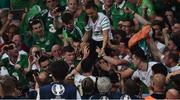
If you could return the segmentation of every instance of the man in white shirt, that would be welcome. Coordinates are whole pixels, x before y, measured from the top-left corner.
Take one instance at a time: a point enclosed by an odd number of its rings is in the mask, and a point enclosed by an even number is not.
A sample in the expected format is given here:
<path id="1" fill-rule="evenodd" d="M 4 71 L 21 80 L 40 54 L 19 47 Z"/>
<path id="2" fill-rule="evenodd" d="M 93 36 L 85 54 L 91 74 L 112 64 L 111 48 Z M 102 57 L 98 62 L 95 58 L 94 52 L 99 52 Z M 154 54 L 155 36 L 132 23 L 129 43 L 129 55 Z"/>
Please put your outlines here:
<path id="1" fill-rule="evenodd" d="M 85 29 L 86 31 L 84 35 L 82 40 L 84 41 L 82 42 L 88 42 L 89 38 L 90 39 L 90 43 L 91 45 L 90 49 L 95 52 L 96 46 L 100 47 L 101 49 L 101 54 L 103 53 L 109 40 L 112 39 L 112 35 L 111 30 L 110 22 L 108 17 L 102 13 L 98 13 L 97 10 L 97 6 L 93 3 L 95 2 L 89 1 L 85 7 L 85 10 L 89 18 L 88 19 L 87 25 L 86 25 Z M 90 54 L 91 56 L 91 53 Z"/>
<path id="2" fill-rule="evenodd" d="M 170 73 L 180 70 L 179 60 L 179 56 L 180 55 L 176 54 L 176 52 L 166 51 L 164 55 L 162 55 L 162 61 L 167 67 L 168 72 Z"/>
<path id="3" fill-rule="evenodd" d="M 137 78 L 138 78 L 148 87 L 150 86 L 150 82 L 152 74 L 152 69 L 151 69 L 153 65 L 157 63 L 158 62 L 148 62 L 146 55 L 145 55 L 143 50 L 139 47 L 135 48 L 133 51 L 132 60 L 133 64 L 137 67 L 137 70 L 133 73 L 132 78 L 132 79 Z"/>
<path id="4" fill-rule="evenodd" d="M 152 40 L 149 45 L 150 45 L 150 48 L 152 53 L 154 57 L 154 58 L 158 58 L 156 59 L 160 61 L 167 67 L 169 73 L 173 74 L 176 75 L 174 74 L 179 74 L 180 72 L 179 57 L 179 55 L 175 52 L 177 51 L 174 51 L 170 50 L 172 51 L 168 50 L 164 52 L 166 53 L 163 54 L 159 51 L 155 45 L 155 44 Z"/>

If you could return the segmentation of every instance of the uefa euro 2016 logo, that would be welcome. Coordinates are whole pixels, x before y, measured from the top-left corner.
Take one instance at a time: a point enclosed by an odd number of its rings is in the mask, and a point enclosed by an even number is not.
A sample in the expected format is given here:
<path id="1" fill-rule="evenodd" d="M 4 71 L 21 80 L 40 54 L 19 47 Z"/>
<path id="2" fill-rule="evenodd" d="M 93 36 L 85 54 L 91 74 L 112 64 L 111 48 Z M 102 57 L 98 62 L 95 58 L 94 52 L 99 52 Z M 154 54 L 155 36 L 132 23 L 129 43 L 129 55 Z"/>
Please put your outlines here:
<path id="1" fill-rule="evenodd" d="M 51 89 L 52 93 L 57 97 L 54 98 L 59 99 L 61 98 L 62 100 L 61 95 L 63 95 L 65 91 L 65 90 L 64 86 L 59 84 L 54 84 Z"/>

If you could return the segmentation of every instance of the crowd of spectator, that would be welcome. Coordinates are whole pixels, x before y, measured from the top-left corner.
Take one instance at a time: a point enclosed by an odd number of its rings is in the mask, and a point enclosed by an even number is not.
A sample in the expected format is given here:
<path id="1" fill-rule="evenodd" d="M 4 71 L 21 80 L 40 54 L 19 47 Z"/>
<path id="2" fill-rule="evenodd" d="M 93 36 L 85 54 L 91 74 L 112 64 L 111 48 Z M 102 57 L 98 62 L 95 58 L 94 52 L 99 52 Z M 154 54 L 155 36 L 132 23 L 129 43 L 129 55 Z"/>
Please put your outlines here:
<path id="1" fill-rule="evenodd" d="M 180 17 L 180 0 L 0 0 L 0 99 L 87 99 L 143 99 L 147 100 L 164 99 L 180 99 Z"/>

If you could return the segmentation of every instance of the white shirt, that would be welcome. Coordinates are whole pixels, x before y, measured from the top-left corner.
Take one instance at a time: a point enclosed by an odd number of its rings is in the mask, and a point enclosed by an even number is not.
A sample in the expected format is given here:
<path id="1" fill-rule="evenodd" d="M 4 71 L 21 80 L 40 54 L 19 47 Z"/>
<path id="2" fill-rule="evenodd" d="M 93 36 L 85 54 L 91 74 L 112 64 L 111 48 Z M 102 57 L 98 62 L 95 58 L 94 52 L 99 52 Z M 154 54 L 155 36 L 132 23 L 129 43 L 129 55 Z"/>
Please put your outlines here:
<path id="1" fill-rule="evenodd" d="M 96 41 L 103 41 L 103 35 L 102 31 L 109 30 L 109 39 L 112 39 L 111 27 L 110 22 L 108 17 L 102 13 L 99 12 L 98 14 L 98 18 L 95 23 L 93 22 L 91 18 L 89 18 L 88 23 L 85 27 L 86 32 L 87 31 L 91 31 L 92 29 L 92 39 Z"/>
<path id="2" fill-rule="evenodd" d="M 166 67 L 168 71 L 169 73 L 170 71 L 170 73 L 175 71 L 180 70 L 180 66 L 177 64 L 176 66 L 169 68 L 170 67 Z"/>
<path id="3" fill-rule="evenodd" d="M 138 69 L 133 73 L 132 78 L 132 79 L 137 78 L 139 78 L 148 88 L 150 86 L 150 82 L 151 78 L 150 78 L 152 75 L 152 66 L 158 62 L 148 62 L 148 70 L 147 71 L 143 71 Z"/>
<path id="4" fill-rule="evenodd" d="M 169 73 L 179 70 L 180 70 L 180 67 L 178 63 L 176 66 L 172 67 L 168 67 L 166 66 L 167 69 Z M 166 65 L 164 61 L 164 57 L 166 56 L 163 55 L 162 54 L 160 59 L 163 64 Z"/>

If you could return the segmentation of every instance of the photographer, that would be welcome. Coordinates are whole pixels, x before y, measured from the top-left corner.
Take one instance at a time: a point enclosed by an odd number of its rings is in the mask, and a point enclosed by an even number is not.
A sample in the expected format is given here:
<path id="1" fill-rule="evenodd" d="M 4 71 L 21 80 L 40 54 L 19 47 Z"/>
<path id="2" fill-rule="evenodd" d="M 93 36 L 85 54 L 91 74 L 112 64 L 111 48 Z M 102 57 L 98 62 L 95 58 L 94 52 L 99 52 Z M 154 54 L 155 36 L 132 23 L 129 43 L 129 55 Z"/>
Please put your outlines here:
<path id="1" fill-rule="evenodd" d="M 28 60 L 28 69 L 27 67 L 26 72 L 28 72 L 32 70 L 36 70 L 40 71 L 40 69 L 38 61 L 39 58 L 42 54 L 42 52 L 40 47 L 36 45 L 35 45 L 31 47 L 30 50 Z"/>

